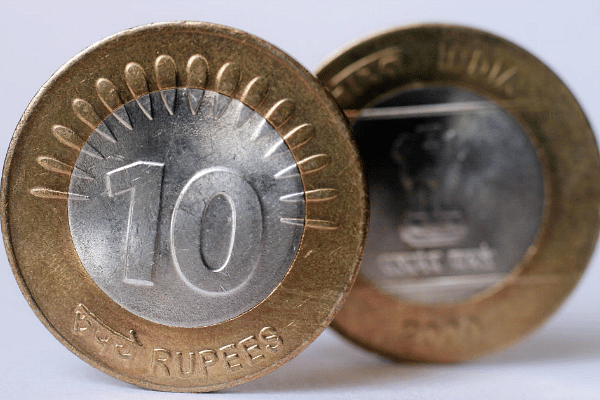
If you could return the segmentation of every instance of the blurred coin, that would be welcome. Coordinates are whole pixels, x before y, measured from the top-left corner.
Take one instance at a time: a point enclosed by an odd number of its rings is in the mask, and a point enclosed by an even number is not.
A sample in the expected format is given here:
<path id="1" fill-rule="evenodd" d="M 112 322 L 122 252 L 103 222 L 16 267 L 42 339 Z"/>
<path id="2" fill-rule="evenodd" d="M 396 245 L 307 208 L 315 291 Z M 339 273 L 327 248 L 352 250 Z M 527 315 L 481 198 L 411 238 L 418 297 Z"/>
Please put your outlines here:
<path id="1" fill-rule="evenodd" d="M 333 326 L 347 338 L 368 349 L 394 359 L 454 361 L 477 357 L 516 341 L 540 325 L 558 307 L 578 281 L 592 253 L 598 232 L 600 193 L 599 155 L 594 136 L 580 107 L 561 81 L 541 62 L 517 46 L 485 32 L 457 26 L 425 25 L 395 30 L 370 37 L 335 55 L 317 73 L 353 122 L 353 129 L 364 164 L 371 200 L 370 229 L 359 280 Z"/>
<path id="2" fill-rule="evenodd" d="M 277 368 L 300 352 L 326 327 L 340 306 L 355 277 L 365 238 L 367 207 L 362 173 L 346 119 L 316 79 L 283 52 L 252 36 L 230 28 L 201 23 L 159 23 L 121 32 L 92 46 L 68 62 L 42 88 L 30 104 L 16 130 L 7 155 L 2 182 L 2 225 L 8 256 L 22 290 L 40 319 L 64 345 L 94 366 L 118 378 L 148 388 L 172 391 L 210 391 L 249 381 Z"/>

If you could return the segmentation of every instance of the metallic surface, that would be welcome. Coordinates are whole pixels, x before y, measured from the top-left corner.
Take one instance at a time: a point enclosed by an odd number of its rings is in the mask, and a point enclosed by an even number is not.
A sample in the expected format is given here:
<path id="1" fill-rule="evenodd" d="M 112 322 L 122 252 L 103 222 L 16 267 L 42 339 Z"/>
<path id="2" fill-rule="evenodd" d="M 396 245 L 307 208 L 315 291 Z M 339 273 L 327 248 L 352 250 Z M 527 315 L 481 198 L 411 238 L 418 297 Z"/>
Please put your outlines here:
<path id="1" fill-rule="evenodd" d="M 142 318 L 171 326 L 194 327 L 223 322 L 248 310 L 266 298 L 280 282 L 294 259 L 303 232 L 304 196 L 301 178 L 291 153 L 276 130 L 258 114 L 238 101 L 214 92 L 205 91 L 197 109 L 190 109 L 186 89 L 177 89 L 171 114 L 161 99 L 162 91 L 144 96 L 153 107 L 152 119 L 147 118 L 135 100 L 126 104 L 127 125 L 111 115 L 103 121 L 114 140 L 107 140 L 96 130 L 86 142 L 86 147 L 102 154 L 103 159 L 81 152 L 74 167 L 81 173 L 71 175 L 68 205 L 72 238 L 82 263 L 96 284 L 117 303 Z M 298 201 L 285 201 L 285 196 L 298 193 Z M 285 223 L 286 218 L 300 220 L 297 224 Z M 283 179 L 277 174 L 291 166 Z M 227 104 L 227 109 L 216 107 L 220 104 Z"/>
<path id="2" fill-rule="evenodd" d="M 8 256 L 22 291 L 41 321 L 63 344 L 87 362 L 109 374 L 147 388 L 170 391 L 210 391 L 242 383 L 268 373 L 295 356 L 321 332 L 336 314 L 357 274 L 366 232 L 367 198 L 358 156 L 350 136 L 347 121 L 323 88 L 307 71 L 278 49 L 243 32 L 209 23 L 157 23 L 121 32 L 94 45 L 72 59 L 47 82 L 32 101 L 16 129 L 4 167 L 2 187 L 2 227 Z M 194 305 L 176 305 L 173 299 L 159 300 L 159 296 L 135 297 L 141 292 L 175 282 L 206 298 L 228 297 L 228 313 L 218 316 L 214 304 L 199 317 L 191 317 Z M 268 275 L 260 265 L 279 262 L 273 275 L 257 283 L 257 294 L 247 289 L 245 281 Z M 216 146 L 232 156 L 233 161 L 206 149 L 220 140 L 215 134 L 229 138 Z M 260 153 L 247 139 L 258 133 L 257 144 L 264 140 Z M 164 291 L 163 296 L 184 299 L 187 294 Z M 214 135 L 204 141 L 193 141 L 190 134 Z M 266 238 L 284 246 L 274 250 Z M 168 307 L 179 307 L 180 315 L 171 314 Z M 170 121 L 184 121 L 183 126 L 169 126 Z M 262 235 L 247 239 L 262 226 Z M 239 303 L 236 293 L 247 291 Z M 124 294 L 118 287 L 132 285 Z M 113 236 L 106 230 L 113 223 Z M 111 261 L 102 266 L 102 256 Z M 106 278 L 113 270 L 119 276 Z M 242 269 L 228 271 L 235 264 Z"/>
<path id="3" fill-rule="evenodd" d="M 441 105 L 436 116 L 429 111 L 392 120 L 357 119 L 353 128 L 365 167 L 370 189 L 371 227 L 360 273 L 383 292 L 408 300 L 425 303 L 442 303 L 464 300 L 500 282 L 524 256 L 532 244 L 541 222 L 544 195 L 541 165 L 534 147 L 516 121 L 500 108 L 473 94 L 453 87 L 427 87 L 402 92 L 380 101 L 368 110 L 388 110 L 393 107 L 406 107 Z M 372 140 L 375 131 L 378 140 Z"/>
<path id="4" fill-rule="evenodd" d="M 594 136 L 578 104 L 559 79 L 533 56 L 505 40 L 477 30 L 455 26 L 423 25 L 387 32 L 365 40 L 339 53 L 318 71 L 318 75 L 354 122 L 355 134 L 364 160 L 372 196 L 372 220 L 363 269 L 351 294 L 332 325 L 347 338 L 365 348 L 396 360 L 458 361 L 474 358 L 508 345 L 532 331 L 553 313 L 577 283 L 591 255 L 598 234 L 600 197 L 600 161 Z"/>

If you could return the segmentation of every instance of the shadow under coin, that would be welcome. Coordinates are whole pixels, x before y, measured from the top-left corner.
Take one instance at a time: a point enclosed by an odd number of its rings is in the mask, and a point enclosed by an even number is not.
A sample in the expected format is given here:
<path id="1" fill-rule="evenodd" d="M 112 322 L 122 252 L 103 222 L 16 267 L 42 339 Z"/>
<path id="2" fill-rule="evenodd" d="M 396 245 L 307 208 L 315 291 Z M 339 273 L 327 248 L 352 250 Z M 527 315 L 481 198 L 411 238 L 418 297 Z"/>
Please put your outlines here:
<path id="1" fill-rule="evenodd" d="M 82 382 L 86 382 L 86 385 L 96 385 L 122 389 L 129 389 L 140 388 L 135 385 L 128 383 L 112 376 L 97 369 L 81 360 L 73 360 L 73 364 L 69 364 L 69 377 L 75 381 Z"/>
<path id="2" fill-rule="evenodd" d="M 334 333 L 331 329 L 327 329 L 314 343 L 294 359 L 272 373 L 253 381 L 237 387 L 224 390 L 223 392 L 247 393 L 268 392 L 310 391 L 341 387 L 361 387 L 376 386 L 386 382 L 399 382 L 432 374 L 435 368 L 430 364 L 407 363 L 399 364 L 365 351 L 345 341 Z"/>
<path id="3" fill-rule="evenodd" d="M 600 359 L 600 329 L 596 326 L 578 326 L 576 327 L 548 327 L 544 329 L 513 347 L 488 357 L 483 362 L 494 364 L 527 363 L 533 363 L 551 361 L 571 361 L 595 359 Z"/>

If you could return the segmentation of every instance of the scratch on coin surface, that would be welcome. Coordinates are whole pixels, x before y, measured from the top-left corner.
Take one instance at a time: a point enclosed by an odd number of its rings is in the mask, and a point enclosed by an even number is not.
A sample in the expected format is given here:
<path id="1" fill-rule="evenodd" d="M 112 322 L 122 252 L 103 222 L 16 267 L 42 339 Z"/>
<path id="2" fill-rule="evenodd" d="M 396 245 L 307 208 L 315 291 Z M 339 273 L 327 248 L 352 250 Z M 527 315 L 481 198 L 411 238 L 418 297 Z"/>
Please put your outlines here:
<path id="1" fill-rule="evenodd" d="M 300 308 L 306 304 L 310 299 L 307 299 L 298 304 L 299 305 L 295 308 Z"/>

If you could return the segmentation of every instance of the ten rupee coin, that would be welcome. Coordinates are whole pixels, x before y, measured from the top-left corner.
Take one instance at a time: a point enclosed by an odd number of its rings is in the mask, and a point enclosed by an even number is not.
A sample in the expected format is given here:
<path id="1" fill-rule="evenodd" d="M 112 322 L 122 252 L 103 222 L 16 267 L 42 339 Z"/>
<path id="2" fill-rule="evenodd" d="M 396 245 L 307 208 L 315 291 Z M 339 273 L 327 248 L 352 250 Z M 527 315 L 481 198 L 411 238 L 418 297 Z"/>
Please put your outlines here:
<path id="1" fill-rule="evenodd" d="M 318 75 L 353 121 L 353 129 L 365 167 L 371 202 L 371 220 L 362 269 L 351 295 L 332 325 L 347 338 L 368 349 L 394 359 L 453 361 L 473 358 L 510 344 L 538 327 L 561 303 L 577 283 L 592 253 L 598 232 L 600 197 L 600 171 L 598 150 L 590 126 L 578 104 L 560 80 L 536 58 L 515 45 L 485 32 L 456 26 L 424 25 L 387 32 L 367 39 L 339 53 L 320 69 Z"/>
<path id="2" fill-rule="evenodd" d="M 121 32 L 86 49 L 54 74 L 33 99 L 17 127 L 8 152 L 2 179 L 2 227 L 8 256 L 21 289 L 39 318 L 65 346 L 94 366 L 115 377 L 148 388 L 172 391 L 209 391 L 249 381 L 277 368 L 304 349 L 328 324 L 344 300 L 357 272 L 365 238 L 367 205 L 362 171 L 345 117 L 317 80 L 286 54 L 251 35 L 225 27 L 201 23 L 159 23 Z"/>

